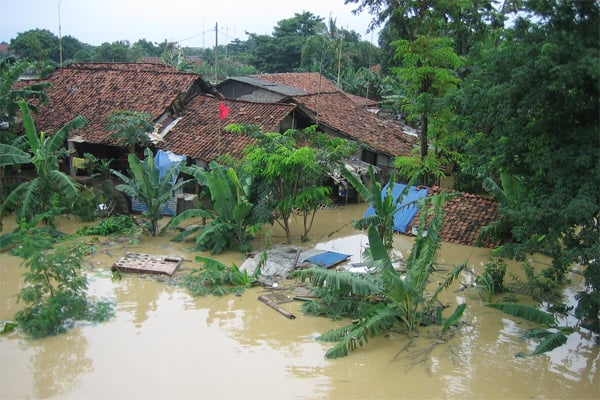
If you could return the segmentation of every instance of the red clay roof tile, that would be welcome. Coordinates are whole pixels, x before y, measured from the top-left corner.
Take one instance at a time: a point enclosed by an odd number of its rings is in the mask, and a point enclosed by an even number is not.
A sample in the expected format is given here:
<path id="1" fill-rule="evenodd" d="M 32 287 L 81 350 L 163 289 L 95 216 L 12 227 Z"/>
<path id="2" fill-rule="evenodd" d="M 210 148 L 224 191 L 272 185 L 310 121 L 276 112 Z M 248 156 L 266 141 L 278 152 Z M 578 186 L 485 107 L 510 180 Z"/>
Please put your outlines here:
<path id="1" fill-rule="evenodd" d="M 247 146 L 255 141 L 247 135 L 224 132 L 223 128 L 227 125 L 235 123 L 256 125 L 264 132 L 279 132 L 282 121 L 291 114 L 296 106 L 290 104 L 270 103 L 258 103 L 227 99 L 221 100 L 202 95 L 194 98 L 185 107 L 182 120 L 165 136 L 164 141 L 158 143 L 158 147 L 196 159 L 210 162 L 225 153 L 239 157 Z M 219 118 L 218 112 L 220 103 L 224 104 L 232 111 L 222 122 Z"/>
<path id="2" fill-rule="evenodd" d="M 453 243 L 472 246 L 480 245 L 484 247 L 492 248 L 496 247 L 498 243 L 494 243 L 488 240 L 479 241 L 481 229 L 499 218 L 498 203 L 489 197 L 467 193 L 452 191 L 435 186 L 428 188 L 428 195 L 434 195 L 443 191 L 458 194 L 458 196 L 452 198 L 447 201 L 444 207 L 444 224 L 439 237 L 445 242 Z M 409 227 L 418 225 L 420 211 L 413 219 Z"/>
<path id="3" fill-rule="evenodd" d="M 291 97 L 293 101 L 299 105 L 300 109 L 312 114 L 315 118 L 318 113 L 319 124 L 325 124 L 337 131 L 348 136 L 352 139 L 366 144 L 376 151 L 393 156 L 410 155 L 417 141 L 416 137 L 406 134 L 396 122 L 378 117 L 372 113 L 356 105 L 344 94 L 340 92 Z"/>
<path id="4" fill-rule="evenodd" d="M 35 116 L 37 128 L 52 132 L 58 129 L 75 116 L 82 115 L 88 119 L 89 125 L 72 133 L 91 143 L 106 144 L 114 143 L 107 137 L 111 134 L 105 129 L 107 117 L 115 110 L 127 110 L 148 113 L 155 119 L 164 113 L 181 96 L 185 95 L 200 78 L 197 74 L 180 72 L 171 67 L 158 64 L 132 63 L 80 63 L 58 69 L 45 80 L 53 85 L 47 90 L 48 104 L 39 106 L 40 112 Z"/>

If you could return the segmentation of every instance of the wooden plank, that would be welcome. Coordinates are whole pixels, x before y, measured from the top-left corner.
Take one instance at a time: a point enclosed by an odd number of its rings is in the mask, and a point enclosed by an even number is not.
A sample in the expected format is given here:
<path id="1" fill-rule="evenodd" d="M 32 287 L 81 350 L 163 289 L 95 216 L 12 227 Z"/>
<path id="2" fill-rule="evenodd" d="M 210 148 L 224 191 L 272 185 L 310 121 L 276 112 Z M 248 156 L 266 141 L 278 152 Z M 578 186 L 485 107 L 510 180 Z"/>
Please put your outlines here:
<path id="1" fill-rule="evenodd" d="M 183 258 L 181 257 L 158 255 L 154 255 L 142 253 L 136 253 L 128 252 L 113 264 L 112 268 L 121 272 L 145 273 L 156 274 L 165 274 L 171 276 L 175 271 L 183 262 Z"/>
<path id="2" fill-rule="evenodd" d="M 276 303 L 266 296 L 262 295 L 258 297 L 258 300 L 263 302 L 275 310 L 289 319 L 295 319 L 296 317 L 295 315 L 284 309 Z"/>

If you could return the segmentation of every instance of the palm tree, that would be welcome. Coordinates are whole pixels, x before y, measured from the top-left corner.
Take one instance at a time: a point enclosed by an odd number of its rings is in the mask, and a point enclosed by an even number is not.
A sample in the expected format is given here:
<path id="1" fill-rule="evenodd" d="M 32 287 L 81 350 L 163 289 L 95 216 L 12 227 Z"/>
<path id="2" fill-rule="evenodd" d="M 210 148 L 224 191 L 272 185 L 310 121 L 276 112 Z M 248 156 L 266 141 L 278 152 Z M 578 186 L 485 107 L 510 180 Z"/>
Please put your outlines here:
<path id="1" fill-rule="evenodd" d="M 59 170 L 59 160 L 68 156 L 64 144 L 70 131 L 87 125 L 87 120 L 82 116 L 75 117 L 51 136 L 47 136 L 44 131 L 38 134 L 28 105 L 24 100 L 18 103 L 21 111 L 25 132 L 25 136 L 19 139 L 14 145 L 0 144 L 0 167 L 28 164 L 34 164 L 37 175 L 33 180 L 22 183 L 7 196 L 0 210 L 0 216 L 9 207 L 17 207 L 17 222 L 29 221 L 36 215 L 51 210 L 55 205 L 70 208 L 79 195 L 79 186 L 70 176 Z M 52 217 L 45 222 L 52 224 Z"/>
<path id="2" fill-rule="evenodd" d="M 128 160 L 131 178 L 115 170 L 111 170 L 112 173 L 121 179 L 124 183 L 116 186 L 116 189 L 138 200 L 148 208 L 147 214 L 150 220 L 146 227 L 152 236 L 159 236 L 158 222 L 161 216 L 161 209 L 173 195 L 173 193 L 184 185 L 190 181 L 188 180 L 174 183 L 178 174 L 180 163 L 175 163 L 160 177 L 159 169 L 155 166 L 153 152 L 149 148 L 145 148 L 145 159 L 141 160 L 133 153 L 128 155 Z"/>

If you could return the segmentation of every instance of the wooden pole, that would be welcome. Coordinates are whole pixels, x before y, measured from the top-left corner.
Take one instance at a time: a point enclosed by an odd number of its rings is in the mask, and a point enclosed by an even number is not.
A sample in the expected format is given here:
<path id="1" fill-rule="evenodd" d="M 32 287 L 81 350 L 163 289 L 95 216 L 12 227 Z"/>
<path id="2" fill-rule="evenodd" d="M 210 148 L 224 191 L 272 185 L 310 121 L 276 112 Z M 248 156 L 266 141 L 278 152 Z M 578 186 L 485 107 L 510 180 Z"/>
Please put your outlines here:
<path id="1" fill-rule="evenodd" d="M 276 303 L 267 297 L 263 295 L 262 295 L 258 297 L 258 300 L 263 302 L 269 306 L 289 319 L 294 319 L 297 317 L 296 316 L 284 309 Z"/>

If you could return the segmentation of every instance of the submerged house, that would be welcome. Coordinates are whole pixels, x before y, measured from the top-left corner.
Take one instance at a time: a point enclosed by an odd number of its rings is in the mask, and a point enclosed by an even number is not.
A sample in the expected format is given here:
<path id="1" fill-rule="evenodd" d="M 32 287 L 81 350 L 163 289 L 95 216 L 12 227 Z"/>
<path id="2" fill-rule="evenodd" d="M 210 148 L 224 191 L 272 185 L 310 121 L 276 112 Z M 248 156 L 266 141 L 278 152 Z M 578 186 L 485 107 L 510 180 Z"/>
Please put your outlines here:
<path id="1" fill-rule="evenodd" d="M 216 86 L 225 97 L 260 102 L 267 101 L 297 105 L 296 120 L 301 128 L 311 125 L 317 125 L 318 129 L 328 134 L 341 137 L 361 143 L 365 146 L 357 156 L 358 159 L 383 169 L 389 168 L 394 157 L 402 155 L 410 155 L 417 142 L 417 136 L 407 132 L 395 121 L 380 118 L 369 110 L 378 106 L 375 101 L 346 93 L 320 74 L 315 72 L 305 72 L 301 73 L 288 73 L 266 74 L 229 78 Z"/>
<path id="2" fill-rule="evenodd" d="M 203 93 L 219 94 L 197 74 L 181 72 L 169 66 L 146 63 L 77 63 L 58 69 L 44 80 L 52 85 L 46 90 L 48 100 L 47 104 L 41 104 L 35 118 L 37 129 L 51 132 L 55 131 L 79 114 L 88 119 L 88 125 L 72 133 L 68 140 L 70 156 L 81 157 L 84 152 L 91 153 L 100 158 L 120 158 L 124 150 L 110 137 L 111 133 L 106 130 L 107 118 L 112 112 L 126 110 L 149 114 L 155 123 L 155 133 L 164 136 L 166 130 L 170 127 L 168 122 L 182 111 L 187 103 L 193 98 Z"/>
<path id="3" fill-rule="evenodd" d="M 420 211 L 417 200 L 444 192 L 452 195 L 443 206 L 444 218 L 444 223 L 439 235 L 444 242 L 473 246 L 480 246 L 493 248 L 498 245 L 487 238 L 480 237 L 483 228 L 491 224 L 499 218 L 499 203 L 487 196 L 477 195 L 463 192 L 459 192 L 441 188 L 437 186 L 428 187 L 422 186 L 412 186 L 407 189 L 405 184 L 397 183 L 393 187 L 390 193 L 393 199 L 398 202 L 394 216 L 393 227 L 395 233 L 417 236 L 420 217 Z M 374 208 L 370 205 L 364 213 L 364 217 L 376 214 Z M 382 190 L 382 196 L 386 195 L 388 188 L 387 184 Z M 404 191 L 403 197 L 398 201 Z"/>
<path id="4" fill-rule="evenodd" d="M 200 95 L 191 100 L 180 115 L 179 120 L 157 144 L 159 148 L 188 156 L 201 166 L 205 166 L 223 154 L 227 154 L 238 157 L 249 144 L 255 141 L 249 135 L 226 132 L 224 128 L 231 123 L 253 125 L 259 127 L 264 132 L 282 132 L 294 126 L 293 114 L 295 106 L 291 104 L 267 103 L 259 103 L 228 99 L 222 100 L 212 96 Z M 229 112 L 228 116 L 222 119 L 218 112 L 222 104 Z"/>

